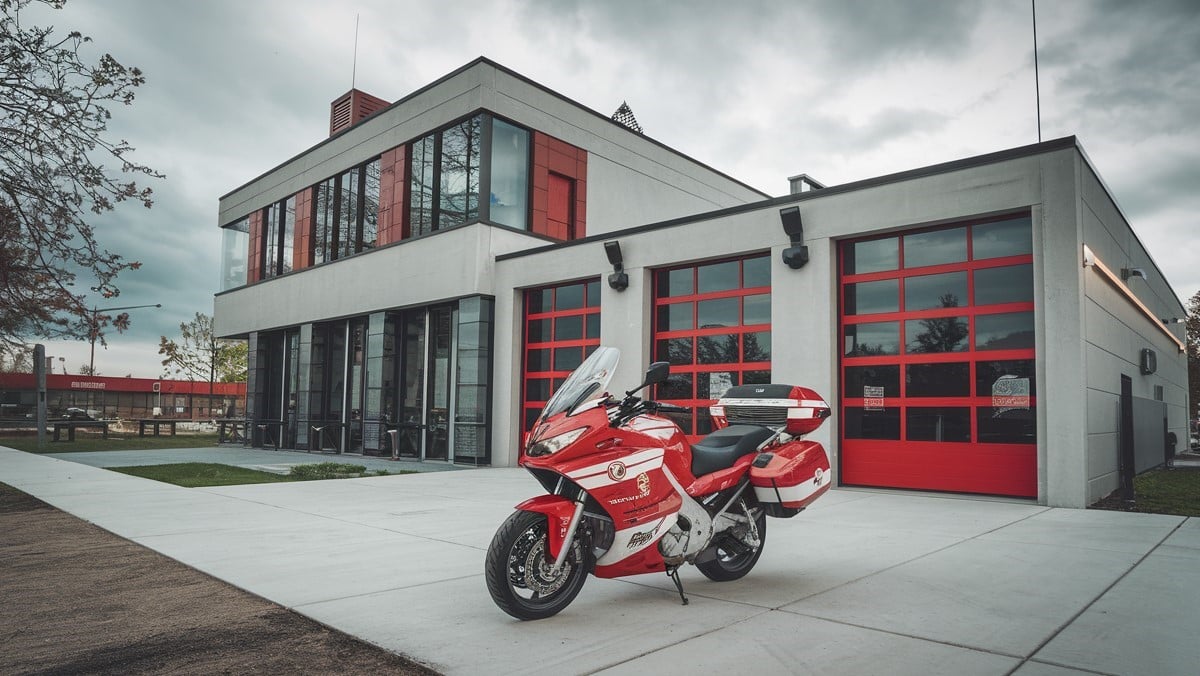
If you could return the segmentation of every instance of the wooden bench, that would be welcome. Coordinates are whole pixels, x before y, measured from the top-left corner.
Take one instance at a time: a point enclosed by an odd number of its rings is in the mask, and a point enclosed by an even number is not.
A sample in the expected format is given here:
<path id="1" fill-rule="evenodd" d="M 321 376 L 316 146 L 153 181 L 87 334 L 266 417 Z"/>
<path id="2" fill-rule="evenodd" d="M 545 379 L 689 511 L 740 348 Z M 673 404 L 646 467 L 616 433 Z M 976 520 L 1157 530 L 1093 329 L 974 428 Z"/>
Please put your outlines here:
<path id="1" fill-rule="evenodd" d="M 53 431 L 52 442 L 60 442 L 61 430 L 66 429 L 68 434 L 67 441 L 75 441 L 76 433 L 76 429 L 82 427 L 98 427 L 102 429 L 104 439 L 108 439 L 108 431 L 109 421 L 97 420 L 90 420 L 86 421 L 78 420 L 72 421 L 51 421 L 50 423 L 53 427 Z"/>
<path id="2" fill-rule="evenodd" d="M 138 419 L 139 429 L 139 437 L 146 437 L 146 427 L 152 427 L 152 436 L 160 436 L 160 426 L 168 426 L 170 436 L 176 436 L 176 425 L 178 421 L 171 419 L 161 419 L 153 418 L 151 419 Z"/>

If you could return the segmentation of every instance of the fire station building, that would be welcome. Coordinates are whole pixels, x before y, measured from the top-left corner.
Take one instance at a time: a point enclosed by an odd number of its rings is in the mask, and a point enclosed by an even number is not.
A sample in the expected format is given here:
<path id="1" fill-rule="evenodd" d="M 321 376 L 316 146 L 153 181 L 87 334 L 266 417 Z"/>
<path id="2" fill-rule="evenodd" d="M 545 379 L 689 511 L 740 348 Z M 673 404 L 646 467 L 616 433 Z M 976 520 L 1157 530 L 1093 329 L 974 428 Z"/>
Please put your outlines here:
<path id="1" fill-rule="evenodd" d="M 224 283 L 214 302 L 218 335 L 250 341 L 247 415 L 266 442 L 303 449 L 391 455 L 471 465 L 515 466 L 523 433 L 559 383 L 599 344 L 617 346 L 623 354 L 614 387 L 634 386 L 650 361 L 670 360 L 673 374 L 656 397 L 692 409 L 676 421 L 696 438 L 712 430 L 708 407 L 732 385 L 775 382 L 806 385 L 824 395 L 835 414 L 814 436 L 830 451 L 838 485 L 1018 497 L 1053 506 L 1085 506 L 1117 488 L 1122 449 L 1135 444 L 1139 466 L 1162 461 L 1172 435 L 1186 440 L 1187 380 L 1181 305 L 1074 137 L 1070 137 L 836 186 L 794 176 L 791 195 L 770 196 L 644 135 L 626 106 L 609 118 L 482 57 L 392 104 L 354 89 L 332 104 L 330 137 L 220 198 Z"/>

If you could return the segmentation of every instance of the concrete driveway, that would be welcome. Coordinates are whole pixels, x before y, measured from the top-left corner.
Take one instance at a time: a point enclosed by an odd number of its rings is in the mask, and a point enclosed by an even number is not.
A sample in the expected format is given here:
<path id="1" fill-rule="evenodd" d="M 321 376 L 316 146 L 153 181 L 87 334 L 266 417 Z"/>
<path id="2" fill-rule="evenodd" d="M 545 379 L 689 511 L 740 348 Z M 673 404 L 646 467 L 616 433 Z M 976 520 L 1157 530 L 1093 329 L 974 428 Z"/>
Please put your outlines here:
<path id="1" fill-rule="evenodd" d="M 488 596 L 481 569 L 491 535 L 516 502 L 540 491 L 523 469 L 491 469 L 316 482 L 185 489 L 62 460 L 0 448 L 0 480 L 138 543 L 365 640 L 408 655 L 450 674 L 606 673 L 913 674 L 1197 674 L 1200 657 L 1200 520 L 1166 516 L 1046 508 L 1022 503 L 834 490 L 808 511 L 790 520 L 768 520 L 768 546 L 756 569 L 742 581 L 712 584 L 690 566 L 682 576 L 692 604 L 682 607 L 668 579 L 660 573 L 621 580 L 589 580 L 572 606 L 553 619 L 522 624 L 497 610 Z"/>

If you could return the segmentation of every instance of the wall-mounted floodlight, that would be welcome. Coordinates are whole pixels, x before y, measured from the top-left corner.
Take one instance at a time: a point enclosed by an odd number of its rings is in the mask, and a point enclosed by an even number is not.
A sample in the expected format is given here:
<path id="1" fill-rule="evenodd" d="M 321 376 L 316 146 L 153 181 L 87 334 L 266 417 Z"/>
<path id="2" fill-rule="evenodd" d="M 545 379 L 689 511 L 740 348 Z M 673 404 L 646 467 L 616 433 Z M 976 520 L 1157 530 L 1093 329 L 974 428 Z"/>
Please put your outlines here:
<path id="1" fill-rule="evenodd" d="M 604 242 L 604 247 L 609 263 L 613 265 L 613 273 L 608 276 L 608 283 L 611 288 L 617 291 L 622 291 L 629 287 L 629 279 L 623 268 L 623 257 L 620 246 L 619 241 L 614 240 L 612 241 Z"/>
<path id="2" fill-rule="evenodd" d="M 1148 276 L 1144 269 L 1140 268 L 1121 268 L 1121 276 L 1123 281 L 1127 281 L 1132 278 L 1136 277 L 1144 280 L 1148 280 Z"/>
<path id="3" fill-rule="evenodd" d="M 780 215 L 782 226 L 790 241 L 792 246 L 786 249 L 782 253 L 783 262 L 793 269 L 798 269 L 804 266 L 809 260 L 808 247 L 804 245 L 804 239 L 803 226 L 799 207 L 792 206 L 780 210 Z"/>

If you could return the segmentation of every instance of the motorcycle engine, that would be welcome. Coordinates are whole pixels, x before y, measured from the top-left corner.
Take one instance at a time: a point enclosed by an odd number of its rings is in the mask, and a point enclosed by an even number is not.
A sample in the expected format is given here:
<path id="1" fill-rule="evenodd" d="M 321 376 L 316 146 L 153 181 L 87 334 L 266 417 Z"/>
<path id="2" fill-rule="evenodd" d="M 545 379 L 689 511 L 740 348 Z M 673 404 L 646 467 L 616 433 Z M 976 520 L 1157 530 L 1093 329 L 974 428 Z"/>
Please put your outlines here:
<path id="1" fill-rule="evenodd" d="M 704 507 L 692 499 L 685 497 L 675 523 L 659 541 L 659 550 L 668 565 L 679 565 L 693 557 L 707 546 L 713 535 L 713 524 L 712 519 Z"/>

